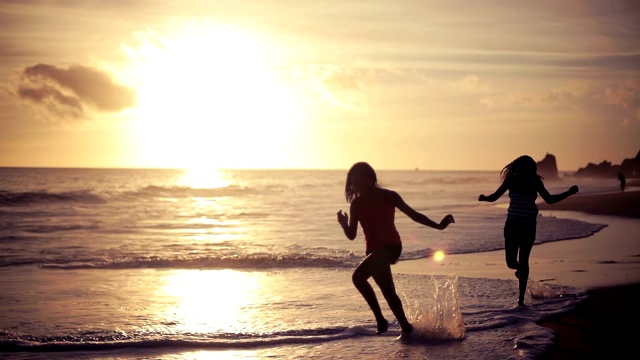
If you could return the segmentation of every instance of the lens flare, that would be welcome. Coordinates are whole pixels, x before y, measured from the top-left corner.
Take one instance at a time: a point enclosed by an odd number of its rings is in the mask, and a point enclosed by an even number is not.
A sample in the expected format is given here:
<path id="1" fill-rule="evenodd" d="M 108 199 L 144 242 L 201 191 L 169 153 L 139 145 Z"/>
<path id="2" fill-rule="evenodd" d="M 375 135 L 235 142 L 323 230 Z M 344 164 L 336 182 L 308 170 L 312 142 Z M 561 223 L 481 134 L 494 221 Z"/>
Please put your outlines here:
<path id="1" fill-rule="evenodd" d="M 445 255 L 444 251 L 440 250 L 438 250 L 434 252 L 433 257 L 434 261 L 439 262 L 440 262 L 444 259 Z"/>

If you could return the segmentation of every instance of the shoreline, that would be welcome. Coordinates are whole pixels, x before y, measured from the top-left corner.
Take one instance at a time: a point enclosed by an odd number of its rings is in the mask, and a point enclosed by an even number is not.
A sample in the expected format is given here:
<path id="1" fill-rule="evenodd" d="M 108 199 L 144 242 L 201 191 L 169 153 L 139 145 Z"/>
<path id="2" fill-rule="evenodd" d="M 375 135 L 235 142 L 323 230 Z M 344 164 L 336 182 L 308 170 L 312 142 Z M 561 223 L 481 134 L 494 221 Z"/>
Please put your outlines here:
<path id="1" fill-rule="evenodd" d="M 606 216 L 567 211 L 542 211 L 542 215 L 574 219 L 593 223 L 608 224 L 604 228 L 588 237 L 547 242 L 534 245 L 530 258 L 531 280 L 552 280 L 556 283 L 586 290 L 597 288 L 640 283 L 640 242 L 635 241 L 636 234 L 640 234 L 640 221 L 631 217 Z M 451 276 L 502 279 L 514 279 L 513 271 L 506 267 L 504 257 L 504 249 L 478 253 L 447 255 L 440 263 L 431 258 L 426 258 L 400 261 L 392 267 L 393 272 L 423 275 L 446 275 Z"/>
<path id="2" fill-rule="evenodd" d="M 576 306 L 576 308 L 565 313 L 549 317 L 538 324 L 552 330 L 555 334 L 554 343 L 538 359 L 545 360 L 624 357 L 636 351 L 634 332 L 627 330 L 628 326 L 640 320 L 640 281 L 636 278 L 640 271 L 640 267 L 631 265 L 628 270 L 633 273 L 628 279 L 620 278 L 621 274 L 608 284 L 592 286 L 587 290 L 588 298 Z M 544 204 L 538 207 L 542 210 L 546 209 L 580 211 L 587 214 L 599 214 L 610 215 L 607 220 L 608 227 L 614 227 L 611 236 L 628 236 L 631 243 L 635 242 L 633 236 L 639 232 L 630 232 L 616 224 L 619 217 L 640 218 L 640 191 L 630 191 L 611 194 L 601 194 L 570 197 L 559 203 L 552 205 Z M 632 257 L 629 262 L 640 263 L 640 253 L 631 251 L 628 255 Z"/>
<path id="3" fill-rule="evenodd" d="M 538 203 L 538 207 L 540 211 L 550 210 L 577 211 L 595 215 L 606 215 L 636 218 L 640 218 L 640 191 L 633 189 L 622 192 L 594 194 L 580 195 L 579 193 L 555 204 Z"/>
<path id="4" fill-rule="evenodd" d="M 631 190 L 620 193 L 605 193 L 574 196 L 554 205 L 539 204 L 540 213 L 545 216 L 575 219 L 592 223 L 608 224 L 602 229 L 589 237 L 535 244 L 530 257 L 531 280 L 550 280 L 560 284 L 586 290 L 588 298 L 569 311 L 545 319 L 538 324 L 551 329 L 555 333 L 554 343 L 538 358 L 545 360 L 616 357 L 635 351 L 635 345 L 631 338 L 633 334 L 625 329 L 640 319 L 640 243 L 637 239 L 640 229 L 640 191 Z M 491 278 L 498 279 L 513 279 L 513 272 L 504 264 L 504 249 L 481 253 L 448 255 L 440 264 L 431 259 L 422 259 L 401 261 L 392 268 L 394 272 L 401 273 Z"/>

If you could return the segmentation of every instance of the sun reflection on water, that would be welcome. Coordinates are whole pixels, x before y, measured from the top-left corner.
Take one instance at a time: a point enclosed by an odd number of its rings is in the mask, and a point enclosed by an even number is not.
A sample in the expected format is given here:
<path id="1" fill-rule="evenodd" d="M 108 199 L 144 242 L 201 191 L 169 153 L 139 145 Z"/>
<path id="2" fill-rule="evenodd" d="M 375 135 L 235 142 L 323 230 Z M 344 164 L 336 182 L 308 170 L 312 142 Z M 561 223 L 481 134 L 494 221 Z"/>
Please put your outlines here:
<path id="1" fill-rule="evenodd" d="M 186 170 L 182 177 L 178 180 L 177 185 L 181 186 L 185 186 L 196 189 L 215 189 L 228 187 L 230 184 L 229 180 L 225 178 L 225 174 L 221 171 L 217 169 L 201 167 L 195 167 Z"/>
<path id="2" fill-rule="evenodd" d="M 252 332 L 251 321 L 255 316 L 252 310 L 259 301 L 259 293 L 262 286 L 258 274 L 226 269 L 222 270 L 182 270 L 173 272 L 166 279 L 166 284 L 160 290 L 164 296 L 175 299 L 160 317 L 165 317 L 165 321 L 173 323 L 182 331 L 188 333 L 248 332 Z"/>
<path id="3" fill-rule="evenodd" d="M 230 241 L 238 239 L 245 230 L 240 221 L 234 217 L 234 209 L 237 205 L 237 198 L 225 196 L 228 189 L 235 182 L 229 172 L 209 167 L 194 167 L 185 170 L 183 174 L 176 180 L 175 184 L 182 187 L 188 187 L 192 194 L 182 202 L 183 206 L 179 214 L 184 224 L 186 231 L 191 239 L 215 242 Z"/>

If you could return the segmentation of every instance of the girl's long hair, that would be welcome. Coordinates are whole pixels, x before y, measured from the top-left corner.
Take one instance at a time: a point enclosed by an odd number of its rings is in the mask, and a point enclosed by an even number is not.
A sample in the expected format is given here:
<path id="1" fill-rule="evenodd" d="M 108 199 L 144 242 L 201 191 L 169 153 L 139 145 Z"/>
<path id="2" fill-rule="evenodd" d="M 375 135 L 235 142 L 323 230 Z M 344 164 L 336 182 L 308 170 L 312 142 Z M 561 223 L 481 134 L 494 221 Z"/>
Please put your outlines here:
<path id="1" fill-rule="evenodd" d="M 378 182 L 376 173 L 372 166 L 365 162 L 357 162 L 350 168 L 347 174 L 345 185 L 345 197 L 347 202 L 350 203 L 359 195 L 354 187 L 352 182 L 351 177 L 354 173 L 358 172 L 363 175 L 370 177 L 376 186 L 378 186 Z"/>
<path id="2" fill-rule="evenodd" d="M 534 159 L 527 155 L 524 155 L 519 157 L 504 167 L 501 172 L 501 178 L 503 181 L 507 179 L 512 179 L 522 183 L 528 182 L 539 179 L 543 177 L 537 174 L 537 164 Z"/>

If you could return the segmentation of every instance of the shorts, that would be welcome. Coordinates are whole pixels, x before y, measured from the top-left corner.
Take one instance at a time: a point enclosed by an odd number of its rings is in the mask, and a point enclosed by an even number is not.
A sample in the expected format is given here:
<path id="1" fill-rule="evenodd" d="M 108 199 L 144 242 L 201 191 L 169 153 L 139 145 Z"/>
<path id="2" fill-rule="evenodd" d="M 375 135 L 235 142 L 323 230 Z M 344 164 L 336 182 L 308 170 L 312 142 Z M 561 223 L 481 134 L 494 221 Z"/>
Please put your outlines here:
<path id="1" fill-rule="evenodd" d="M 372 251 L 368 250 L 367 249 L 366 256 L 374 252 L 379 253 L 387 260 L 389 264 L 396 264 L 398 261 L 402 252 L 402 244 L 396 245 L 389 245 L 381 247 Z"/>
<path id="2" fill-rule="evenodd" d="M 505 221 L 504 233 L 504 237 L 506 242 L 512 244 L 519 246 L 517 247 L 526 246 L 532 246 L 535 241 L 536 235 L 536 222 L 522 222 L 510 220 Z"/>

